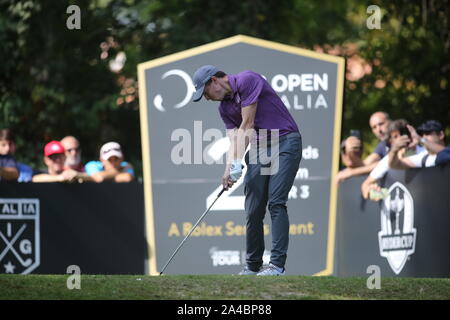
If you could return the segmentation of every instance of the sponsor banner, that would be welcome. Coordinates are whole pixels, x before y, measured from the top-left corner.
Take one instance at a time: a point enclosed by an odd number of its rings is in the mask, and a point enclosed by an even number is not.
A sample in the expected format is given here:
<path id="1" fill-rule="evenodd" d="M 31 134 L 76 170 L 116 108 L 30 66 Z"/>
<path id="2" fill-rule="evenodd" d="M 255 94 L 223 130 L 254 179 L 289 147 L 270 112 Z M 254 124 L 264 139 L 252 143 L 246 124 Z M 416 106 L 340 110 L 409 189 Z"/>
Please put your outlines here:
<path id="1" fill-rule="evenodd" d="M 366 276 L 366 268 L 371 265 L 379 265 L 382 276 L 423 277 L 450 277 L 450 258 L 448 254 L 450 219 L 448 197 L 447 193 L 450 187 L 450 165 L 440 167 L 405 170 L 391 170 L 381 182 L 384 187 L 388 188 L 390 194 L 383 201 L 377 202 L 363 200 L 360 193 L 360 187 L 366 177 L 357 177 L 344 181 L 339 187 L 335 274 L 339 276 Z"/>
<path id="2" fill-rule="evenodd" d="M 332 274 L 335 207 L 336 190 L 331 183 L 331 176 L 335 174 L 338 166 L 344 71 L 344 58 L 337 57 L 243 36 L 237 36 L 162 58 L 142 63 L 138 66 L 140 95 L 140 108 L 146 215 L 149 238 L 150 273 L 157 275 L 181 239 L 168 237 L 167 228 L 174 223 L 178 225 L 184 221 L 195 222 L 214 200 L 221 189 L 221 180 L 230 143 L 218 111 L 219 103 L 203 100 L 196 103 L 191 101 L 194 86 L 191 78 L 196 69 L 205 64 L 212 64 L 228 74 L 235 74 L 249 69 L 261 74 L 278 94 L 299 126 L 303 141 L 302 159 L 295 183 L 289 195 L 288 208 L 292 227 L 304 236 L 291 238 L 286 268 L 290 274 Z M 213 247 L 233 248 L 239 251 L 245 250 L 245 236 L 236 239 L 225 234 L 203 239 L 194 239 L 180 250 L 198 264 L 191 268 L 176 263 L 179 257 L 167 269 L 167 273 L 230 273 L 229 269 L 212 268 L 207 262 L 209 249 Z M 238 225 L 245 224 L 243 177 L 215 203 L 205 221 L 212 225 L 213 216 L 220 217 L 224 231 L 226 220 Z M 266 249 L 270 249 L 270 233 L 266 238 Z M 200 241 L 205 241 L 204 251 L 199 251 L 198 247 L 204 244 Z M 242 266 L 237 266 L 231 271 L 236 272 Z M 270 225 L 270 218 L 265 224 Z"/>
<path id="3" fill-rule="evenodd" d="M 401 182 L 396 182 L 388 188 L 389 196 L 383 200 L 381 211 L 381 230 L 378 234 L 380 250 L 380 255 L 387 259 L 392 269 L 396 274 L 400 273 L 404 266 L 408 257 L 414 253 L 416 238 L 416 230 L 413 225 L 414 221 L 414 201 L 408 189 Z"/>
<path id="4" fill-rule="evenodd" d="M 29 274 L 40 265 L 40 234 L 39 205 L 39 199 L 10 199 L 0 198 L 0 273 L 23 274 Z"/>
<path id="5" fill-rule="evenodd" d="M 246 264 L 246 252 L 237 250 L 221 250 L 217 247 L 212 247 L 209 251 L 213 267 L 228 266 L 240 266 L 243 268 Z M 263 254 L 263 266 L 267 266 L 270 261 L 270 251 L 265 250 Z"/>
<path id="6" fill-rule="evenodd" d="M 16 183 L 0 183 L 0 273 L 23 274 L 66 274 L 68 267 L 74 265 L 79 267 L 82 274 L 146 274 L 147 254 L 143 197 L 143 189 L 141 184 L 134 182 L 126 184 L 104 183 L 100 184 L 90 183 L 81 184 L 39 183 L 22 184 Z"/>

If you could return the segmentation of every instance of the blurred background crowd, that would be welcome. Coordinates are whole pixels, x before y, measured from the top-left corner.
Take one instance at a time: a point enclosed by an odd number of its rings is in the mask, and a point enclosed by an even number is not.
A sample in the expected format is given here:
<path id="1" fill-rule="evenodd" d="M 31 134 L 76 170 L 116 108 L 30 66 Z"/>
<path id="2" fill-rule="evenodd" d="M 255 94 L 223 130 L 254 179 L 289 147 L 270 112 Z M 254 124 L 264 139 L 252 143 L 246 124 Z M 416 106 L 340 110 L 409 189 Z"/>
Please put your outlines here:
<path id="1" fill-rule="evenodd" d="M 16 151 L 16 145 L 15 138 L 11 130 L 7 129 L 0 129 L 0 181 L 35 182 L 79 182 L 90 181 L 99 183 L 104 181 L 125 182 L 131 182 L 134 178 L 134 171 L 132 165 L 125 161 L 121 146 L 116 142 L 109 142 L 104 144 L 101 148 L 97 160 L 93 160 L 88 162 L 84 165 L 81 160 L 81 147 L 78 139 L 72 136 L 66 136 L 60 141 L 53 140 L 47 143 L 44 148 L 42 154 L 42 159 L 46 169 L 36 169 L 26 164 L 16 161 L 15 157 Z"/>
<path id="2" fill-rule="evenodd" d="M 428 120 L 421 124 L 417 129 L 410 125 L 405 119 L 391 120 L 388 113 L 379 110 L 370 116 L 369 125 L 373 134 L 379 141 L 378 145 L 363 159 L 363 139 L 359 130 L 350 130 L 350 134 L 342 141 L 340 151 L 342 168 L 335 178 L 337 184 L 354 176 L 369 174 L 361 186 L 361 191 L 364 198 L 377 201 L 386 197 L 387 193 L 383 194 L 379 182 L 390 169 L 401 169 L 424 168 L 450 163 L 450 146 L 446 147 L 444 128 L 438 120 Z"/>

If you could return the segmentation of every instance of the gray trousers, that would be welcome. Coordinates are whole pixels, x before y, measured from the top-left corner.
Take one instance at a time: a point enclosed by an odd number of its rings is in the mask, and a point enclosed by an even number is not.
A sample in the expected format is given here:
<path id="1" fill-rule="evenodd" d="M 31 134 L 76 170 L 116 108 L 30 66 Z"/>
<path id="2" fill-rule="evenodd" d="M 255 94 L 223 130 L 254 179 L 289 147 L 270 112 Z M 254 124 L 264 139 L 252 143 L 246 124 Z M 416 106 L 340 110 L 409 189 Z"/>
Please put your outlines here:
<path id="1" fill-rule="evenodd" d="M 245 159 L 247 166 L 247 172 L 244 179 L 245 209 L 247 217 L 246 243 L 247 253 L 246 259 L 248 268 L 257 272 L 263 263 L 263 255 L 265 248 L 264 240 L 263 223 L 267 205 L 271 216 L 272 226 L 272 246 L 270 262 L 279 267 L 284 267 L 286 261 L 289 238 L 289 221 L 286 204 L 288 199 L 288 195 L 293 183 L 300 164 L 302 153 L 302 141 L 301 136 L 298 132 L 279 137 L 278 151 L 269 143 L 265 146 L 256 145 L 258 152 L 247 152 Z M 278 165 L 271 175 L 266 173 L 270 168 L 274 169 L 274 159 L 278 155 Z M 261 161 L 261 155 L 265 153 L 271 158 L 271 162 Z M 257 153 L 257 159 L 253 159 Z"/>

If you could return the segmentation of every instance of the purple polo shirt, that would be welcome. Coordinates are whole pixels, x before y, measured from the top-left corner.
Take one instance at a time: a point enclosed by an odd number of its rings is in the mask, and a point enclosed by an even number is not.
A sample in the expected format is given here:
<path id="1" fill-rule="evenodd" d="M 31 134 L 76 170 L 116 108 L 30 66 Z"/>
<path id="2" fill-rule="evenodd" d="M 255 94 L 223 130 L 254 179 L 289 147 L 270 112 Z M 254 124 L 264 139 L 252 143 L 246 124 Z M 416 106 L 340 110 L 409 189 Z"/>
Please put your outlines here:
<path id="1" fill-rule="evenodd" d="M 269 130 L 278 129 L 280 136 L 293 132 L 298 132 L 299 130 L 295 121 L 282 101 L 266 80 L 261 75 L 251 71 L 244 71 L 235 75 L 228 75 L 229 84 L 232 90 L 232 94 L 230 98 L 222 101 L 219 107 L 219 113 L 224 122 L 227 129 L 239 128 L 242 121 L 241 109 L 257 102 L 257 107 L 254 124 L 254 128 L 257 132 L 260 128 Z"/>

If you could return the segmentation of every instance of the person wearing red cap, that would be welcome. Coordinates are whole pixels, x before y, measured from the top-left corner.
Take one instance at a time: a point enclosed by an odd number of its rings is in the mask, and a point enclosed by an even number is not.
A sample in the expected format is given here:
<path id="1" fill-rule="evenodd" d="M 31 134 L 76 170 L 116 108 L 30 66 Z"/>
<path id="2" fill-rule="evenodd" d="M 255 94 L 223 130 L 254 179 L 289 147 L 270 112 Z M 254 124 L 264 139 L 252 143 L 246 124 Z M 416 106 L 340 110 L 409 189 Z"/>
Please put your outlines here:
<path id="1" fill-rule="evenodd" d="M 40 174 L 34 175 L 32 181 L 35 182 L 74 182 L 76 181 L 81 182 L 86 180 L 90 180 L 90 177 L 85 174 L 80 173 L 72 169 L 65 169 L 64 164 L 66 159 L 65 150 L 62 144 L 58 141 L 51 141 L 45 145 L 44 150 L 44 162 L 47 167 L 47 171 Z"/>

